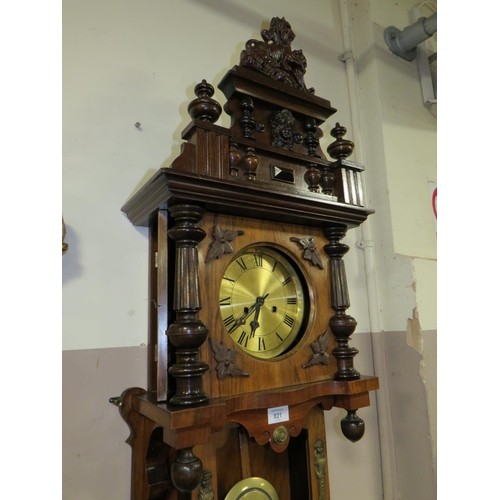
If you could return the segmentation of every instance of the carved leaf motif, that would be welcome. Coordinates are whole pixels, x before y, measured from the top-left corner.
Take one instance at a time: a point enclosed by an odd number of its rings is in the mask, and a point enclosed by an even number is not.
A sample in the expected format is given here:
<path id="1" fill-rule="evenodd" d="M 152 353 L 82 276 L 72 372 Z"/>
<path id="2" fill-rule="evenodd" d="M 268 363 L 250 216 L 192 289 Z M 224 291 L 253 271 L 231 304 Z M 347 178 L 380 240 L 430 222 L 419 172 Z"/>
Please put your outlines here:
<path id="1" fill-rule="evenodd" d="M 320 335 L 315 341 L 310 344 L 310 346 L 314 354 L 313 354 L 308 363 L 302 365 L 303 369 L 313 365 L 321 364 L 328 365 L 329 363 L 329 356 L 327 352 L 328 346 L 328 331 L 325 331 L 324 334 Z"/>
<path id="2" fill-rule="evenodd" d="M 317 265 L 320 269 L 324 269 L 319 253 L 317 250 L 317 245 L 314 237 L 309 238 L 311 239 L 303 238 L 291 237 L 290 239 L 300 245 L 304 251 L 303 258 L 310 261 L 312 265 Z"/>
<path id="3" fill-rule="evenodd" d="M 218 225 L 214 226 L 213 235 L 214 240 L 210 247 L 207 255 L 206 262 L 209 262 L 213 260 L 218 259 L 224 255 L 224 254 L 233 253 L 234 249 L 230 243 L 236 238 L 236 236 L 244 234 L 244 232 L 240 230 L 222 230 Z"/>
<path id="4" fill-rule="evenodd" d="M 212 348 L 215 359 L 219 362 L 224 362 L 228 353 L 228 348 L 223 344 L 218 342 L 211 338 L 210 340 L 212 345 Z"/>
<path id="5" fill-rule="evenodd" d="M 225 346 L 222 342 L 218 342 L 212 338 L 210 338 L 213 353 L 218 364 L 216 368 L 219 380 L 222 380 L 228 376 L 237 376 L 248 377 L 249 375 L 236 365 L 237 352 Z"/>

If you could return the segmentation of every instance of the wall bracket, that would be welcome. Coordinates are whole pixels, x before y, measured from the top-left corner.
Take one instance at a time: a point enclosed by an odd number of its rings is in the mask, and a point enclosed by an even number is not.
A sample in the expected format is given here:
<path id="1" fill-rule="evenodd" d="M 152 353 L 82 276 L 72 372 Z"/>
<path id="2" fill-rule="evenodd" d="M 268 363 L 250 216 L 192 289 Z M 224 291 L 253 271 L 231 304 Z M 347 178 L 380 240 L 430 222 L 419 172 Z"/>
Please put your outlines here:
<path id="1" fill-rule="evenodd" d="M 416 57 L 416 49 L 418 45 L 432 36 L 437 30 L 437 12 L 426 18 L 422 17 L 412 24 L 404 28 L 402 31 L 393 26 L 387 27 L 384 31 L 384 38 L 387 45 L 394 54 L 408 61 L 413 61 Z"/>

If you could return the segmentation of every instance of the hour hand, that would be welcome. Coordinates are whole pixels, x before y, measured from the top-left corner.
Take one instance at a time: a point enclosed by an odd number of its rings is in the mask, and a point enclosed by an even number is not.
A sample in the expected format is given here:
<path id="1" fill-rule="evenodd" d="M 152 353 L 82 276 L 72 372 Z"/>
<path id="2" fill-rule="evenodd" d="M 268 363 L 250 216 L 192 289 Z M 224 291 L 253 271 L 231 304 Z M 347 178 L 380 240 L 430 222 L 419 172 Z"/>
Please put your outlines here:
<path id="1" fill-rule="evenodd" d="M 234 328 L 241 326 L 246 324 L 246 320 L 255 310 L 260 308 L 260 306 L 264 304 L 264 300 L 266 299 L 269 294 L 266 294 L 265 296 L 257 298 L 255 303 L 235 322 Z M 257 325 L 254 329 L 252 325 L 252 333 L 252 338 L 256 328 L 259 326 L 257 321 Z M 256 316 L 253 320 L 256 321 L 258 316 L 258 312 Z"/>
<path id="2" fill-rule="evenodd" d="M 256 303 L 250 307 L 247 312 L 242 315 L 236 322 L 236 327 L 242 326 L 242 325 L 246 324 L 246 320 L 250 314 L 252 314 L 256 307 L 257 307 L 257 303 Z"/>
<path id="3" fill-rule="evenodd" d="M 257 306 L 256 313 L 255 317 L 254 318 L 250 324 L 251 327 L 250 338 L 253 338 L 257 329 L 260 325 L 258 321 L 258 317 L 260 310 L 260 306 Z"/>
<path id="4" fill-rule="evenodd" d="M 258 321 L 261 306 L 263 305 L 265 300 L 269 294 L 266 294 L 265 296 L 257 298 L 255 310 L 255 314 L 254 318 L 250 324 L 251 328 L 250 338 L 254 338 L 256 330 L 258 329 L 260 325 Z"/>

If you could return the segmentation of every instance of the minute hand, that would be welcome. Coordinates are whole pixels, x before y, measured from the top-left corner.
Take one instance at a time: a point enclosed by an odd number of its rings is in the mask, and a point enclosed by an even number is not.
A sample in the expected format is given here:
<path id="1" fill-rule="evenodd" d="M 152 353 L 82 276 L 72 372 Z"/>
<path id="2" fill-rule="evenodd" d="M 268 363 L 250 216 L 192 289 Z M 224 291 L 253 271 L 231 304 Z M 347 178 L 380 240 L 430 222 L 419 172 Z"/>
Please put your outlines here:
<path id="1" fill-rule="evenodd" d="M 263 300 L 265 300 L 269 294 L 267 294 L 263 297 L 258 297 L 256 301 L 240 318 L 236 321 L 235 328 L 245 324 L 246 323 L 246 319 L 254 312 L 258 305 L 260 300 L 263 304 Z"/>
<path id="2" fill-rule="evenodd" d="M 260 312 L 260 304 L 258 303 L 256 307 L 254 319 L 252 320 L 250 324 L 251 328 L 250 338 L 253 338 L 257 329 L 260 325 L 258 321 L 258 317 Z"/>
<path id="3" fill-rule="evenodd" d="M 252 314 L 257 306 L 257 303 L 255 303 L 255 304 L 251 306 L 247 312 L 241 317 L 237 320 L 236 324 L 236 328 L 237 327 L 244 325 L 246 322 L 246 320 L 250 314 Z"/>
<path id="4" fill-rule="evenodd" d="M 260 312 L 260 308 L 264 303 L 265 300 L 269 294 L 267 294 L 263 297 L 259 297 L 257 298 L 255 314 L 253 321 L 250 323 L 251 329 L 250 338 L 253 338 L 257 329 L 260 325 L 258 321 L 258 319 Z"/>

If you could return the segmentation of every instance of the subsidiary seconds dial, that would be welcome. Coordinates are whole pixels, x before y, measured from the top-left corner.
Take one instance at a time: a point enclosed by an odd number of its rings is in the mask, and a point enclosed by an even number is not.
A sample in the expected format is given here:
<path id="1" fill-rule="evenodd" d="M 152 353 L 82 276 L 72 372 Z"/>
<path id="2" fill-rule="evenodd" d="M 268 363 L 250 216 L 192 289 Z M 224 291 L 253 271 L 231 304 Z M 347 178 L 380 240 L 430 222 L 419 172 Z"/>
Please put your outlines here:
<path id="1" fill-rule="evenodd" d="M 304 323 L 307 307 L 307 299 L 303 282 L 297 269 L 285 254 L 271 247 L 256 245 L 247 248 L 233 259 L 226 268 L 220 287 L 219 303 L 223 325 L 235 343 L 247 353 L 260 358 L 272 358 L 284 353 L 294 342 L 304 329 Z"/>

